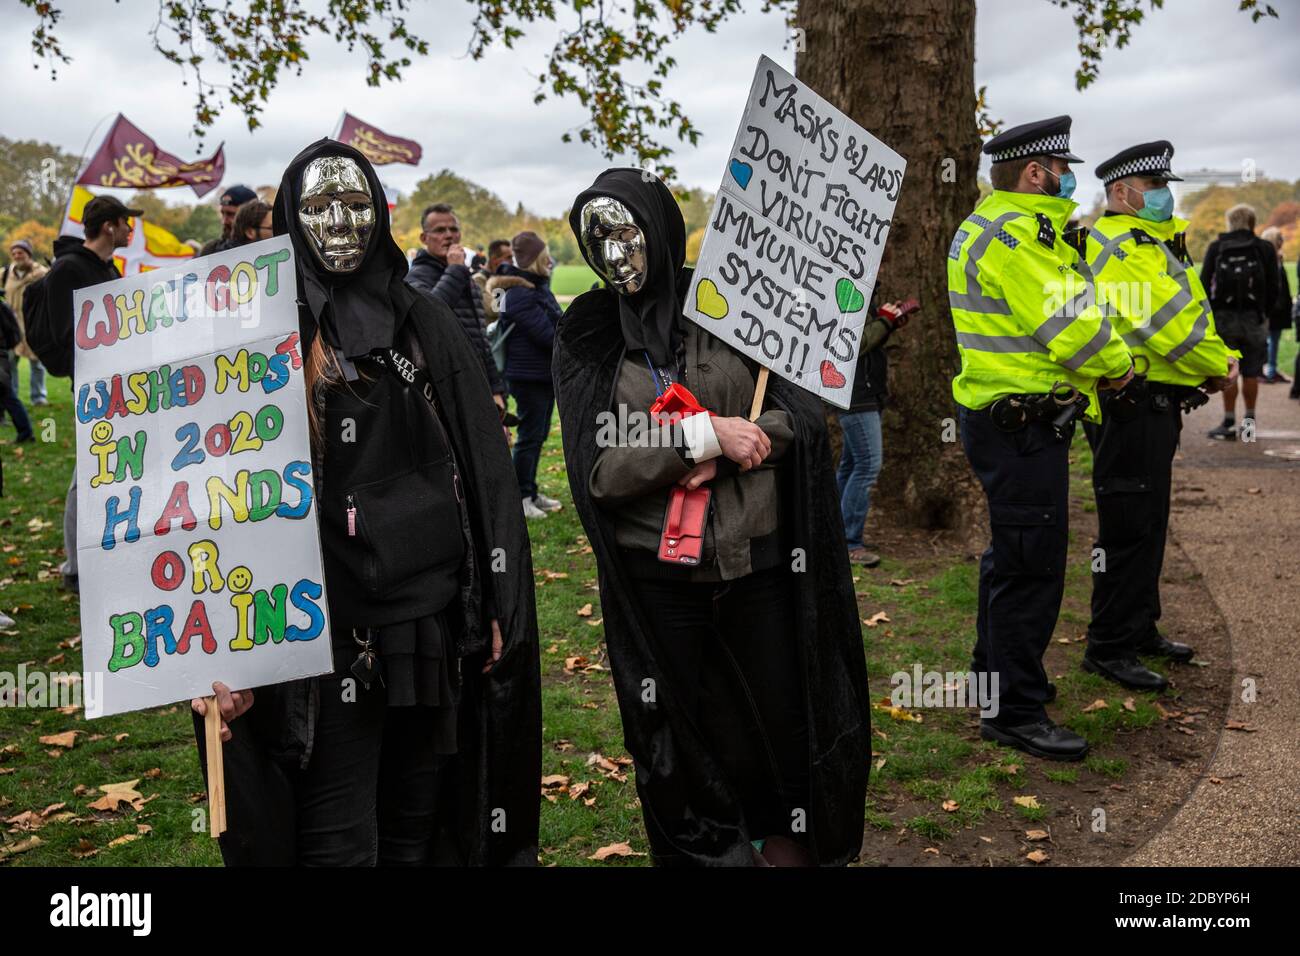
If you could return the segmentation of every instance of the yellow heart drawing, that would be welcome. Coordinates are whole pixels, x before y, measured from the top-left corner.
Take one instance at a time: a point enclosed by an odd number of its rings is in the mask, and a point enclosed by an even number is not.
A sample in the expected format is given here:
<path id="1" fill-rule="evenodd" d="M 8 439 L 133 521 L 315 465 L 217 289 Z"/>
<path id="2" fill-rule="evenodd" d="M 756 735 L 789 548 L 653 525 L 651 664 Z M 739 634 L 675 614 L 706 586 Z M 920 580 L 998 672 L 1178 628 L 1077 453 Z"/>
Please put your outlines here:
<path id="1" fill-rule="evenodd" d="M 703 314 L 711 318 L 718 319 L 724 318 L 728 313 L 729 308 L 727 300 L 722 296 L 713 280 L 705 278 L 698 283 L 696 293 L 696 307 Z"/>

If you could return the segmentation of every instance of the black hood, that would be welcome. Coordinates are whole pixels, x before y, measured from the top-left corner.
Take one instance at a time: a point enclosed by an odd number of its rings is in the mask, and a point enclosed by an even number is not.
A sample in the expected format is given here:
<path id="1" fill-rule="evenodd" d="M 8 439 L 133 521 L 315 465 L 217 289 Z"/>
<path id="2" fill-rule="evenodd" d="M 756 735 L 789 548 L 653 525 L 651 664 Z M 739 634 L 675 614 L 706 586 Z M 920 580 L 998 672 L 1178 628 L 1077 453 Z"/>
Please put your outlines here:
<path id="1" fill-rule="evenodd" d="M 619 200 L 632 212 L 645 237 L 647 262 L 645 286 L 635 295 L 617 295 L 624 339 L 630 351 L 645 350 L 658 366 L 674 366 L 681 344 L 681 297 L 685 287 L 679 281 L 685 258 L 685 225 L 680 209 L 670 190 L 656 177 L 634 168 L 612 168 L 601 173 L 592 185 L 576 197 L 569 218 L 571 228 L 589 265 L 596 268 L 582 243 L 581 212 L 586 203 L 595 197 L 606 196 Z"/>
<path id="2" fill-rule="evenodd" d="M 64 255 L 77 249 L 84 249 L 84 240 L 82 237 L 73 235 L 61 235 L 54 240 L 52 248 L 54 258 Z"/>
<path id="3" fill-rule="evenodd" d="M 408 263 L 391 234 L 389 211 L 381 185 L 370 161 L 354 147 L 326 138 L 307 146 L 294 158 L 284 172 L 273 210 L 274 235 L 290 235 L 297 264 L 304 344 L 309 346 L 319 328 L 327 343 L 339 349 L 350 359 L 393 344 L 395 328 L 410 306 L 412 294 L 404 283 Z M 341 156 L 353 159 L 366 177 L 375 207 L 376 219 L 363 260 L 355 271 L 342 274 L 329 272 L 321 264 L 309 240 L 299 227 L 297 217 L 304 168 L 313 160 L 326 156 Z"/>

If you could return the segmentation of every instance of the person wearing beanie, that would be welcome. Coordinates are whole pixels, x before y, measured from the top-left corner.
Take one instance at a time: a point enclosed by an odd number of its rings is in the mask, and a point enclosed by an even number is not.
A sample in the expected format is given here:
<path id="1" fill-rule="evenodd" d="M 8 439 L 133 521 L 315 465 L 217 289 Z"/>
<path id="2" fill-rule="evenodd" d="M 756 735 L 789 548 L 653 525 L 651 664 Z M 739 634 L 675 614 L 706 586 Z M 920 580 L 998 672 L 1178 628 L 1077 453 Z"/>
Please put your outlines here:
<path id="1" fill-rule="evenodd" d="M 207 255 L 226 250 L 240 244 L 238 239 L 233 235 L 235 218 L 241 206 L 260 197 L 253 190 L 243 185 L 236 185 L 229 188 L 221 195 L 218 206 L 222 224 L 222 235 L 220 239 L 211 240 L 201 248 L 200 255 Z"/>
<path id="2" fill-rule="evenodd" d="M 563 313 L 549 285 L 554 264 L 544 240 L 533 231 L 522 231 L 511 239 L 512 262 L 503 263 L 488 287 L 500 292 L 494 298 L 505 338 L 505 377 L 508 393 L 514 395 L 519 423 L 512 454 L 525 516 L 537 520 L 562 507 L 561 502 L 542 493 L 536 483 L 541 451 L 549 433 L 555 402 L 551 373 L 551 360 L 556 324 Z"/>
<path id="3" fill-rule="evenodd" d="M 32 244 L 27 239 L 19 239 L 11 244 L 9 251 L 10 263 L 4 270 L 0 283 L 5 300 L 15 314 L 22 339 L 10 355 L 10 366 L 13 376 L 12 389 L 17 393 L 19 358 L 27 359 L 30 365 L 29 391 L 31 405 L 36 406 L 48 405 L 46 385 L 46 370 L 25 340 L 25 325 L 22 312 L 22 301 L 24 290 L 47 273 L 47 267 L 36 260 Z"/>

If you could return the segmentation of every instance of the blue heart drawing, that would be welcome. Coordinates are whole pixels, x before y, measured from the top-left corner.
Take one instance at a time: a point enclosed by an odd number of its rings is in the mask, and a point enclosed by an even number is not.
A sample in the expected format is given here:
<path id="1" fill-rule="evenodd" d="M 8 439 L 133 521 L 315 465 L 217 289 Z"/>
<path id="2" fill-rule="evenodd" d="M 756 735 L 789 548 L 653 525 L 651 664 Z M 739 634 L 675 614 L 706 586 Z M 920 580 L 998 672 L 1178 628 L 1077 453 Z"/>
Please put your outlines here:
<path id="1" fill-rule="evenodd" d="M 729 170 L 733 178 L 740 186 L 742 189 L 746 189 L 752 177 L 753 169 L 751 165 L 736 159 L 732 159 L 729 165 Z"/>

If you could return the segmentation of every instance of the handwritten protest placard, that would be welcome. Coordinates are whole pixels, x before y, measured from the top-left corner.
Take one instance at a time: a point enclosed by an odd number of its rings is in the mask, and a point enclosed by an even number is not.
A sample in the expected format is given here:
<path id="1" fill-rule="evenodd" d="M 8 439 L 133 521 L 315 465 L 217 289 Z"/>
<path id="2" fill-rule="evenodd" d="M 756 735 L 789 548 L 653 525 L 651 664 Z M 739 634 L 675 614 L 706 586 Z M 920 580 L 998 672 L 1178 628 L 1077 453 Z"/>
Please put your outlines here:
<path id="1" fill-rule="evenodd" d="M 860 337 L 905 168 L 903 158 L 764 55 L 759 64 L 705 234 L 686 302 L 685 315 L 755 361 L 843 409 L 849 407 Z"/>
<path id="2" fill-rule="evenodd" d="M 78 291 L 74 297 L 77 523 L 86 713 L 92 718 L 211 694 L 214 679 L 238 690 L 323 673 L 332 669 L 307 424 L 302 352 L 299 345 L 293 253 L 287 236 L 276 238 Z"/>

